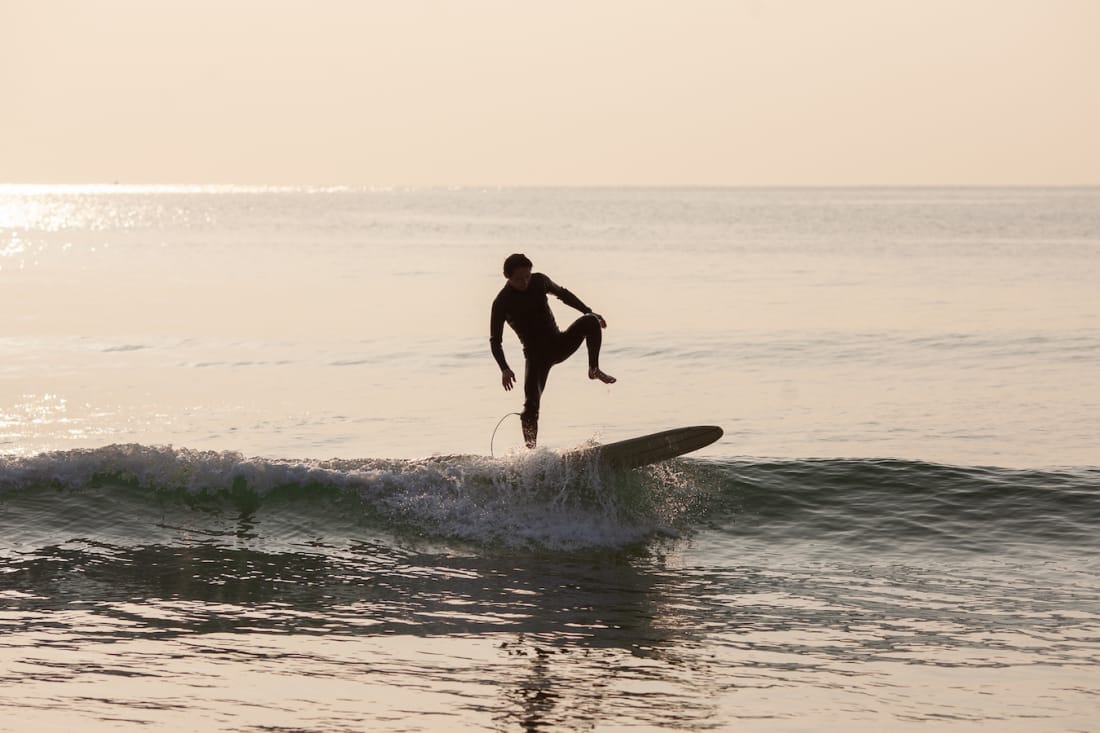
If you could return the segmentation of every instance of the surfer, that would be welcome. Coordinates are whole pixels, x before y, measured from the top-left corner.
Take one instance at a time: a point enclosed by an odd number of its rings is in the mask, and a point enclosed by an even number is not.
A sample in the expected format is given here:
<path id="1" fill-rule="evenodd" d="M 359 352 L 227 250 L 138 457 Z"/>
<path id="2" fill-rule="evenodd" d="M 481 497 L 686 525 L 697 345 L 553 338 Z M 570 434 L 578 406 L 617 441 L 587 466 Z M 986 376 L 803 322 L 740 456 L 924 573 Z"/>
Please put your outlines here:
<path id="1" fill-rule="evenodd" d="M 599 369 L 599 354 L 602 338 L 601 330 L 607 325 L 603 317 L 595 313 L 571 292 L 555 283 L 543 273 L 532 273 L 532 263 L 524 254 L 512 254 L 504 260 L 503 273 L 507 282 L 492 303 L 490 330 L 491 352 L 501 370 L 503 388 L 509 392 L 516 383 L 515 374 L 508 365 L 502 347 L 503 327 L 506 320 L 521 341 L 525 358 L 524 392 L 525 398 L 524 409 L 520 416 L 524 441 L 528 448 L 535 448 L 541 396 L 544 390 L 551 367 L 566 360 L 578 349 L 583 340 L 587 346 L 590 379 L 610 384 L 617 380 Z M 563 332 L 559 330 L 548 302 L 547 294 L 553 294 L 563 302 L 584 313 Z"/>

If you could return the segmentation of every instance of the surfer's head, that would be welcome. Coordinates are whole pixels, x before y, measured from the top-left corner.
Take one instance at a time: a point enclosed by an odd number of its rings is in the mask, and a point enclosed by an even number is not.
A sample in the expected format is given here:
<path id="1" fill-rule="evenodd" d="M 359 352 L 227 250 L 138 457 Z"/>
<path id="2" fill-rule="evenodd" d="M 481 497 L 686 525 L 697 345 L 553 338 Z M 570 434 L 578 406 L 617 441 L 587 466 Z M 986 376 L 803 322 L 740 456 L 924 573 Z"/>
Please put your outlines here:
<path id="1" fill-rule="evenodd" d="M 508 279 L 508 283 L 517 290 L 525 291 L 530 283 L 532 267 L 532 263 L 524 254 L 516 253 L 507 257 L 503 266 L 503 274 Z"/>

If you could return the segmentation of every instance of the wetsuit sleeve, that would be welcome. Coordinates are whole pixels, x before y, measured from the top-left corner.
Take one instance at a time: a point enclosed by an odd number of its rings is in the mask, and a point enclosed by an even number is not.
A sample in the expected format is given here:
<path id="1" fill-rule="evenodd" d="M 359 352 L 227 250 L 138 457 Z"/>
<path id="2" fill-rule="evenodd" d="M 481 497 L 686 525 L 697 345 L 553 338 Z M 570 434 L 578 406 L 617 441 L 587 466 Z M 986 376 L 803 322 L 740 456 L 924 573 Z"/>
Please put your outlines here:
<path id="1" fill-rule="evenodd" d="M 586 314 L 593 311 L 570 291 L 556 284 L 548 277 L 543 275 L 546 285 L 547 292 L 551 293 L 557 297 L 566 304 Z"/>
<path id="2" fill-rule="evenodd" d="M 502 346 L 503 328 L 506 319 L 504 309 L 498 302 L 494 301 L 491 311 L 490 334 L 490 344 L 491 352 L 499 367 L 503 371 L 510 369 L 505 358 Z"/>

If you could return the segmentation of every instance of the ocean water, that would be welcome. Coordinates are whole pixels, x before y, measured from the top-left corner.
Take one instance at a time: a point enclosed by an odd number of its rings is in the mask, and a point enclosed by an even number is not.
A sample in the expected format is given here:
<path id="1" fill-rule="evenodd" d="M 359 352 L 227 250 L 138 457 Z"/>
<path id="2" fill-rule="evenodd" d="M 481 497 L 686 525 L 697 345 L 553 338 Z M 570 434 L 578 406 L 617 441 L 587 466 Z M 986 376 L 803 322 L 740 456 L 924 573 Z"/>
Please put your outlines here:
<path id="1" fill-rule="evenodd" d="M 418 731 L 422 730 L 1095 731 L 1100 722 L 1100 189 L 397 189 L 0 185 L 0 730 Z M 503 391 L 488 346 L 488 313 L 504 256 L 519 250 L 608 319 L 601 366 L 620 380 L 610 387 L 587 380 L 583 354 L 554 368 L 544 400 L 539 450 L 523 451 L 516 417 L 523 396 Z M 688 457 L 626 472 L 562 460 L 569 449 L 693 423 L 722 425 L 724 439 Z M 510 331 L 504 348 L 515 368 L 523 359 Z M 555 302 L 562 327 L 577 314 Z"/>

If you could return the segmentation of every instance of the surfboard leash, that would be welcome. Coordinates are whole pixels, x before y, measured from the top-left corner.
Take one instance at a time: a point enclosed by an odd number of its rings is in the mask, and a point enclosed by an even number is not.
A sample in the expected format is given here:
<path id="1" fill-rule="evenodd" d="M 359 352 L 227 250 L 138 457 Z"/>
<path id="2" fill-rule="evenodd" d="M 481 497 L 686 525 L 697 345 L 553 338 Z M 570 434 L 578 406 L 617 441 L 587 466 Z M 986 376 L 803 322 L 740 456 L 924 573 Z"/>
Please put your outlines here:
<path id="1" fill-rule="evenodd" d="M 511 412 L 513 413 L 508 413 L 501 418 L 498 422 L 492 433 L 490 444 L 490 456 L 496 458 L 493 450 L 493 445 L 495 440 L 495 436 L 500 426 L 504 421 L 508 417 L 513 415 L 517 416 L 521 416 L 521 413 Z"/>

